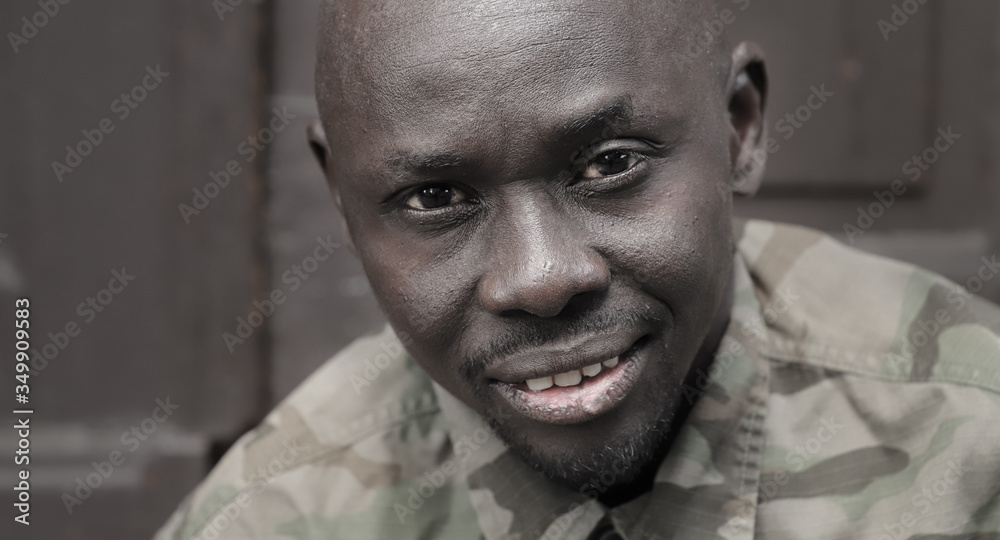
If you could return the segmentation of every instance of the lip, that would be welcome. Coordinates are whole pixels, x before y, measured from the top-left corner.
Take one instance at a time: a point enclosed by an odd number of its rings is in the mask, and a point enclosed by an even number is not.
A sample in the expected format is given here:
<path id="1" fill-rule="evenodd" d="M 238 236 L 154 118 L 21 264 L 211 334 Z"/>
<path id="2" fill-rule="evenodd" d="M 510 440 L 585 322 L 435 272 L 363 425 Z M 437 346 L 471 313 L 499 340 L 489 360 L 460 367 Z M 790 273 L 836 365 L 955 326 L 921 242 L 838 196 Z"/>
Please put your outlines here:
<path id="1" fill-rule="evenodd" d="M 518 384 L 530 379 L 572 371 L 622 355 L 636 344 L 646 333 L 640 329 L 627 332 L 619 332 L 609 335 L 593 335 L 581 336 L 572 341 L 556 343 L 519 352 L 492 363 L 484 372 L 484 376 L 492 380 L 510 384 Z"/>
<path id="2" fill-rule="evenodd" d="M 522 380 L 516 382 L 494 381 L 490 384 L 503 399 L 516 411 L 529 418 L 540 422 L 559 425 L 574 424 L 589 421 L 608 412 L 618 406 L 625 399 L 636 382 L 645 363 L 644 346 L 649 341 L 643 336 L 620 348 L 617 353 L 592 357 L 582 361 L 573 359 L 562 367 L 563 362 L 550 362 L 543 364 L 546 371 L 532 372 L 531 376 L 539 376 L 571 370 L 610 358 L 619 357 L 619 363 L 613 368 L 604 370 L 595 377 L 586 378 L 578 385 L 567 387 L 554 386 L 545 390 L 535 391 L 527 389 Z"/>

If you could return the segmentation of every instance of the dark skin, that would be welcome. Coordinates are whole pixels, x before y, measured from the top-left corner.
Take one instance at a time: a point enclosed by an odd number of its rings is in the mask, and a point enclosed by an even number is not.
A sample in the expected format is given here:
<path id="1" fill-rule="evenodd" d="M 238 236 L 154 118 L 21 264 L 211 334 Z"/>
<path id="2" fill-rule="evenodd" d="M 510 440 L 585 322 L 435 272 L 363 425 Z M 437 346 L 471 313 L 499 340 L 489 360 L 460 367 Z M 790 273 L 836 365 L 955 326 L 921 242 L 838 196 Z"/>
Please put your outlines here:
<path id="1" fill-rule="evenodd" d="M 343 3 L 323 9 L 317 87 L 323 122 L 310 126 L 310 136 L 357 255 L 393 328 L 408 336 L 407 349 L 432 378 L 488 420 L 512 450 L 529 465 L 576 491 L 628 455 L 613 486 L 602 488 L 601 501 L 614 506 L 646 490 L 689 406 L 679 389 L 708 367 L 728 322 L 734 249 L 731 226 L 732 197 L 754 193 L 762 175 L 763 110 L 766 87 L 762 53 L 747 42 L 730 50 L 715 42 L 690 58 L 691 28 L 714 13 L 709 2 L 630 2 L 615 4 L 585 1 L 551 3 Z M 580 423 L 554 424 L 523 416 L 499 396 L 498 385 L 585 353 L 576 344 L 618 339 L 635 344 L 642 375 L 615 408 Z"/>

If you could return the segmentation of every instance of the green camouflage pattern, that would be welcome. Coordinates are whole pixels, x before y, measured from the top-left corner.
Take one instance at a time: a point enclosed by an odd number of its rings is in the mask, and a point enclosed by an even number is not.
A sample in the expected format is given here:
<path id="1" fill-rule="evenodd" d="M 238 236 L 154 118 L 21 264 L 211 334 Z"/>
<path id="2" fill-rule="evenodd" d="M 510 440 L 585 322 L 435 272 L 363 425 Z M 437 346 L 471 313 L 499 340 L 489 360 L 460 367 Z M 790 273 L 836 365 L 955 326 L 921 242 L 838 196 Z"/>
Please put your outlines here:
<path id="1" fill-rule="evenodd" d="M 652 490 L 627 504 L 608 510 L 593 497 L 614 480 L 614 470 L 575 490 L 556 485 L 537 475 L 510 453 L 476 414 L 431 381 L 410 357 L 390 329 L 356 342 L 325 364 L 232 449 L 155 536 L 156 540 L 269 539 L 586 539 L 595 529 L 613 526 L 624 539 L 745 539 L 1000 540 L 1000 310 L 951 282 L 913 266 L 852 250 L 813 230 L 760 221 L 738 221 L 734 305 L 729 326 L 711 369 L 684 393 L 696 404 L 659 470 Z M 983 259 L 980 280 L 999 273 L 995 259 Z"/>

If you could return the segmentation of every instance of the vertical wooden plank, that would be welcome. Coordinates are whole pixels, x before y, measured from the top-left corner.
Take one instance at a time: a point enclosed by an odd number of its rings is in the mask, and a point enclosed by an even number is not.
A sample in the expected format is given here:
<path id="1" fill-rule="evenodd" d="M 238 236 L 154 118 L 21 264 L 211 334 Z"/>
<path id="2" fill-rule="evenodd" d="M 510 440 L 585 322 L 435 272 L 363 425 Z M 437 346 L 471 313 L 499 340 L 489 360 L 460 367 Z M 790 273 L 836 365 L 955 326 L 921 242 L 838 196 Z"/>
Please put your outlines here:
<path id="1" fill-rule="evenodd" d="M 148 538 L 205 470 L 208 442 L 230 434 L 262 413 L 263 361 L 259 331 L 230 353 L 222 339 L 266 286 L 267 269 L 260 261 L 260 176 L 257 163 L 246 163 L 236 147 L 258 127 L 265 88 L 259 53 L 262 18 L 249 1 L 221 22 L 210 2 L 162 0 L 138 3 L 68 3 L 17 54 L 6 46 L 1 55 L 4 133 L 0 134 L 0 232 L 9 235 L 0 240 L 0 263 L 14 261 L 23 285 L 19 291 L 32 297 L 36 348 L 40 351 L 51 339 L 54 353 L 33 380 L 32 391 L 36 413 L 33 433 L 33 525 L 26 538 Z M 61 499 L 115 450 L 124 451 L 128 460 L 69 513 Z M 192 189 L 202 189 L 232 159 L 240 160 L 243 170 L 186 224 L 177 205 L 192 202 Z M 51 162 L 65 159 L 67 144 L 75 146 L 105 118 L 115 127 L 59 182 Z M 179 409 L 133 452 L 121 437 L 168 397 Z M 85 302 L 107 286 L 115 271 L 136 277 L 100 311 Z M 16 0 L 0 6 L 4 27 L 40 10 L 34 0 Z M 150 72 L 159 72 L 156 88 L 139 89 L 137 106 L 121 108 L 120 96 L 153 77 Z M 9 323 L 10 286 L 0 297 L 0 323 Z M 79 325 L 81 332 L 67 341 L 61 336 L 69 322 Z M 2 464 L 0 480 L 12 486 L 12 466 Z M 0 333 L 0 350 L 13 351 L 10 333 Z M 0 383 L 9 387 L 13 369 L 0 369 Z M 2 433 L 0 445 L 11 449 L 10 433 Z"/>
<path id="2" fill-rule="evenodd" d="M 734 39 L 753 39 L 766 50 L 773 80 L 768 127 L 782 149 L 769 158 L 767 191 L 864 191 L 892 179 L 897 170 L 897 157 L 921 143 L 933 108 L 934 80 L 932 62 L 935 5 L 924 5 L 897 30 L 882 34 L 877 21 L 892 18 L 894 0 L 828 2 L 821 0 L 755 0 L 751 2 L 720 2 L 736 13 L 732 27 Z"/>

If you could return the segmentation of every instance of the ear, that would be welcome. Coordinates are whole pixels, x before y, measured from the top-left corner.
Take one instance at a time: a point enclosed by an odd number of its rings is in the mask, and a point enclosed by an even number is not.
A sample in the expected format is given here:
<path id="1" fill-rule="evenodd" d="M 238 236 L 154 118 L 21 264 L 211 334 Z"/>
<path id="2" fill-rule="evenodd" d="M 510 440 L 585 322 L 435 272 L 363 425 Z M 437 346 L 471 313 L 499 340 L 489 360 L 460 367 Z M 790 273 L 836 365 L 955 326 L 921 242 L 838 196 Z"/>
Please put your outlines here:
<path id="1" fill-rule="evenodd" d="M 307 125 L 307 136 L 310 147 L 320 166 L 323 171 L 336 206 L 338 220 L 348 248 L 353 254 L 358 255 L 346 221 L 340 193 L 341 187 L 337 177 L 334 173 L 331 162 L 329 144 L 321 120 L 314 119 Z"/>
<path id="2" fill-rule="evenodd" d="M 768 151 L 766 126 L 764 115 L 768 84 L 763 51 L 753 42 L 742 42 L 732 50 L 732 65 L 727 86 L 727 96 L 729 116 L 731 125 L 730 138 L 730 148 L 733 191 L 744 196 L 752 196 L 759 188 L 763 178 Z"/>
<path id="3" fill-rule="evenodd" d="M 312 119 L 307 126 L 307 136 L 310 148 L 320 165 L 325 174 L 327 170 L 329 147 L 324 129 L 322 123 L 319 119 Z"/>

